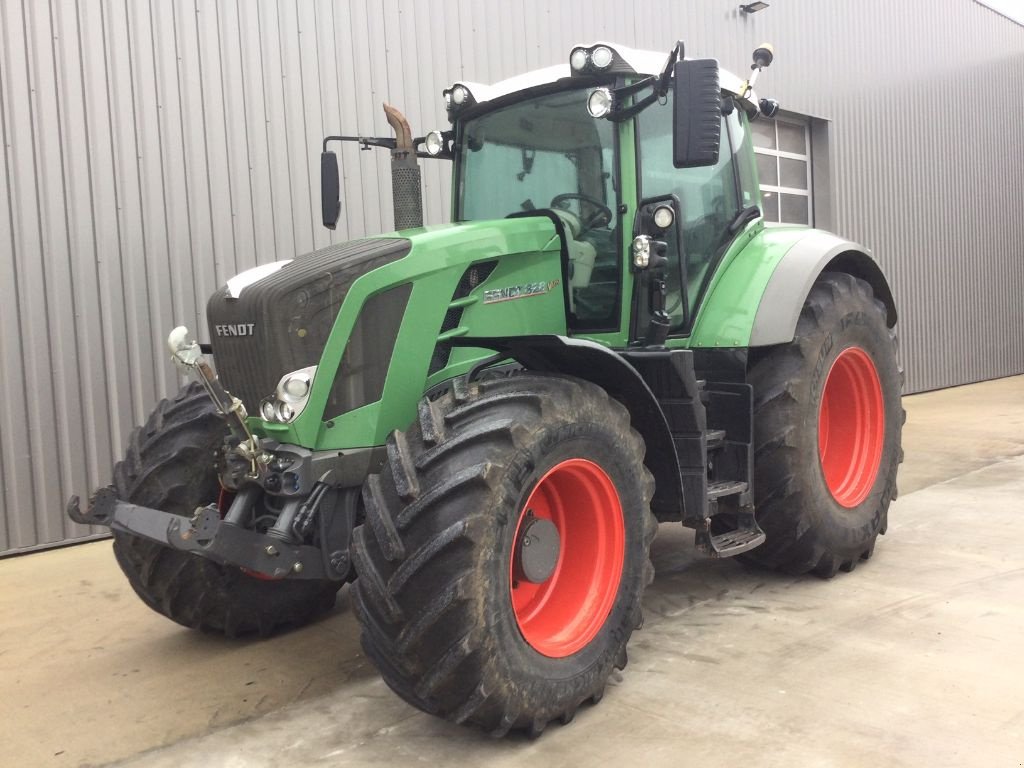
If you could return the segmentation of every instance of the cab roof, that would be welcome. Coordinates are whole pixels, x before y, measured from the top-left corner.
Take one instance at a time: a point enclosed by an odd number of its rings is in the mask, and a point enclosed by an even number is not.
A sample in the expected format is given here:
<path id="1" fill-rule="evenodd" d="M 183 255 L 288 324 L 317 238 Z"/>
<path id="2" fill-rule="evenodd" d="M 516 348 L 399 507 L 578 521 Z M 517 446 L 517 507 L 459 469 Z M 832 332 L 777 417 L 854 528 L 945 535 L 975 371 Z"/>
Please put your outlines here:
<path id="1" fill-rule="evenodd" d="M 490 84 L 486 84 L 464 80 L 455 81 L 444 93 L 449 94 L 456 86 L 464 86 L 472 96 L 474 103 L 478 104 L 494 100 L 513 93 L 571 78 L 573 74 L 568 55 L 563 63 L 533 70 Z M 607 70 L 622 73 L 633 73 L 644 76 L 661 74 L 667 60 L 667 53 L 634 49 L 618 44 L 599 41 L 588 44 L 577 44 L 570 49 L 570 53 L 578 49 L 591 50 L 603 46 L 611 50 L 616 57 L 617 67 Z M 744 79 L 720 67 L 718 72 L 722 91 L 739 96 L 744 88 Z M 756 98 L 751 91 L 744 100 L 756 104 Z"/>

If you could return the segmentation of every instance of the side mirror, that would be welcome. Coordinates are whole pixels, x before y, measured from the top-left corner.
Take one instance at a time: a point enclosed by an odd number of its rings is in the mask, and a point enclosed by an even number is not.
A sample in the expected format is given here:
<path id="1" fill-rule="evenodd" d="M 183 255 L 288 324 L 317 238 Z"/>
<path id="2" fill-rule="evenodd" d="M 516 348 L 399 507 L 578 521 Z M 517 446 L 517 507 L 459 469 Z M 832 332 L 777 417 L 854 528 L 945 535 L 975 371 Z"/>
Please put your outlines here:
<path id="1" fill-rule="evenodd" d="M 673 163 L 675 168 L 687 168 L 713 166 L 718 162 L 721 129 L 722 103 L 717 60 L 711 59 L 677 61 L 674 66 L 673 89 Z"/>
<path id="2" fill-rule="evenodd" d="M 334 231 L 340 214 L 340 179 L 337 155 L 333 152 L 321 152 L 321 180 L 322 214 L 323 226 Z"/>

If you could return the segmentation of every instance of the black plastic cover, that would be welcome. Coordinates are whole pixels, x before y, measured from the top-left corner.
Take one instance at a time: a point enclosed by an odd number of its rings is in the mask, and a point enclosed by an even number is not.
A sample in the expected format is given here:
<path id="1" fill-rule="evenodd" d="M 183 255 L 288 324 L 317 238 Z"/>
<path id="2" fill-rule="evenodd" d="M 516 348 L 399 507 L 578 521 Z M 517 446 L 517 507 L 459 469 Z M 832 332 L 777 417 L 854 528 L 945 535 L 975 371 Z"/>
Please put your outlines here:
<path id="1" fill-rule="evenodd" d="M 675 168 L 686 168 L 712 166 L 717 165 L 721 133 L 721 93 L 718 62 L 714 58 L 678 61 L 674 68 L 673 119 L 673 163 Z"/>
<path id="2" fill-rule="evenodd" d="M 405 283 L 370 297 L 364 304 L 351 333 L 337 371 L 324 411 L 325 420 L 377 401 L 381 398 L 400 326 L 403 319 L 412 287 L 412 283 Z"/>
<path id="3" fill-rule="evenodd" d="M 273 393 L 283 374 L 318 364 L 340 308 L 353 282 L 365 273 L 405 256 L 411 248 L 411 242 L 403 238 L 370 238 L 332 246 L 297 258 L 274 273 L 244 288 L 238 298 L 232 298 L 225 287 L 218 290 L 208 302 L 207 313 L 215 363 L 222 382 L 231 393 L 241 399 L 249 413 L 256 414 L 260 401 Z"/>

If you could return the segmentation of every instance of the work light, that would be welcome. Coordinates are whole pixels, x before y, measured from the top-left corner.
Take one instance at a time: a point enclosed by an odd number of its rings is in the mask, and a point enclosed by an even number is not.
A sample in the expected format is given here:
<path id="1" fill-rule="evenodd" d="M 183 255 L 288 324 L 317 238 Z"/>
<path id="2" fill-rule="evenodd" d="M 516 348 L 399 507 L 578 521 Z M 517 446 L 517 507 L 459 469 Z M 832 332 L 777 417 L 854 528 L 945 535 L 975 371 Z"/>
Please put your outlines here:
<path id="1" fill-rule="evenodd" d="M 595 118 L 601 118 L 607 115 L 612 110 L 613 104 L 613 98 L 610 89 L 606 88 L 596 88 L 589 94 L 587 102 L 587 109 L 589 114 Z"/>
<path id="2" fill-rule="evenodd" d="M 430 155 L 435 157 L 441 154 L 445 147 L 444 139 L 440 131 L 434 130 L 428 133 L 424 139 L 425 150 Z"/>
<path id="3" fill-rule="evenodd" d="M 606 46 L 597 46 L 590 55 L 591 61 L 596 68 L 601 69 L 605 69 L 611 64 L 613 57 L 613 53 L 611 49 Z"/>

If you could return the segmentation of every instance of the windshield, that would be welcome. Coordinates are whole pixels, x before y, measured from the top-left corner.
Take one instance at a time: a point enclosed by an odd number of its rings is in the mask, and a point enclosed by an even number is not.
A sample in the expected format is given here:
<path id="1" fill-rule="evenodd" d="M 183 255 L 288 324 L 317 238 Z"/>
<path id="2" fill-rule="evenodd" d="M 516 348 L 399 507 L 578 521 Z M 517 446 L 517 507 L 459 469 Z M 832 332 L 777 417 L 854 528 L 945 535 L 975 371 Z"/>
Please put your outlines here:
<path id="1" fill-rule="evenodd" d="M 561 216 L 569 239 L 570 279 L 570 327 L 577 329 L 614 326 L 617 320 L 619 274 L 615 230 L 617 220 L 614 163 L 614 126 L 610 121 L 591 118 L 585 106 L 589 89 L 570 89 L 530 98 L 490 111 L 463 124 L 460 138 L 457 220 L 466 221 L 503 218 L 512 213 L 550 208 Z"/>

